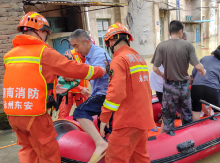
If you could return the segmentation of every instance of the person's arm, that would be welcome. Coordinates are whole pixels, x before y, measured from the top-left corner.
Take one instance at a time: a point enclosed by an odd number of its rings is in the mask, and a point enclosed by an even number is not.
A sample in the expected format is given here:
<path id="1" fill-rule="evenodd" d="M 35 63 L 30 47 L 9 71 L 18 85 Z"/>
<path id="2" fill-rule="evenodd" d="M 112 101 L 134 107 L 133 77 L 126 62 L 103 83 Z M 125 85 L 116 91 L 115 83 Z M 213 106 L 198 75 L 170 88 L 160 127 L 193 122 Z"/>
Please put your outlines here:
<path id="1" fill-rule="evenodd" d="M 196 75 L 197 71 L 198 70 L 194 67 L 192 71 L 192 78 L 194 79 Z"/>
<path id="2" fill-rule="evenodd" d="M 159 44 L 156 49 L 153 57 L 151 61 L 151 62 L 154 66 L 159 68 L 162 64 L 163 60 L 162 49 L 160 45 L 161 44 Z"/>
<path id="3" fill-rule="evenodd" d="M 199 71 L 202 76 L 204 76 L 206 74 L 206 70 L 205 70 L 203 65 L 200 63 L 196 65 L 195 64 L 195 68 Z"/>
<path id="4" fill-rule="evenodd" d="M 199 71 L 202 76 L 204 76 L 206 74 L 206 70 L 205 70 L 203 65 L 200 63 L 196 54 L 194 46 L 190 43 L 188 45 L 188 50 L 190 59 L 189 61 L 191 65 L 195 66 L 195 68 Z"/>
<path id="5" fill-rule="evenodd" d="M 101 77 L 106 73 L 106 70 L 104 68 L 91 66 L 82 63 L 78 63 L 74 61 L 69 60 L 64 56 L 63 56 L 59 53 L 53 49 L 49 48 L 45 48 L 43 53 L 42 55 L 41 64 L 44 72 L 44 68 L 51 72 L 52 73 L 57 76 L 61 76 L 70 78 L 79 79 L 85 79 L 90 80 Z"/>
<path id="6" fill-rule="evenodd" d="M 102 111 L 100 117 L 101 122 L 105 123 L 109 122 L 111 116 L 113 111 L 114 112 L 117 111 L 122 101 L 127 97 L 126 90 L 126 64 L 124 60 L 122 58 L 118 57 L 118 58 L 113 59 L 111 65 L 110 65 L 113 70 L 113 75 L 111 81 L 109 82 L 109 86 L 107 92 L 106 98 L 102 107 Z"/>
<path id="7" fill-rule="evenodd" d="M 164 73 L 159 70 L 159 67 L 153 66 L 153 70 L 155 73 L 163 78 L 164 78 Z"/>

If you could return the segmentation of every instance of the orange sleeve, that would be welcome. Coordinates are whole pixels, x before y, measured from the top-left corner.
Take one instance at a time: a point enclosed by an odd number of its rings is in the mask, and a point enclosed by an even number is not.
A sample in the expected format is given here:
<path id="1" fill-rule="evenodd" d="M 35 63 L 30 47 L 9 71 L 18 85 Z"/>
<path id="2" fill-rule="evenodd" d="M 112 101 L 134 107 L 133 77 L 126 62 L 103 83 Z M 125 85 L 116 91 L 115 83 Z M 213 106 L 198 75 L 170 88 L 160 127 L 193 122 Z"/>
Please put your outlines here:
<path id="1" fill-rule="evenodd" d="M 123 59 L 124 58 L 118 57 L 113 59 L 110 66 L 113 71 L 113 75 L 108 87 L 106 98 L 104 103 L 102 107 L 102 111 L 100 116 L 100 120 L 105 123 L 109 122 L 112 112 L 117 111 L 116 107 L 117 108 L 118 107 L 120 109 L 119 107 L 121 103 L 126 97 L 127 96 L 126 91 L 126 69 L 127 65 Z M 114 108 L 115 106 L 116 108 Z"/>
<path id="2" fill-rule="evenodd" d="M 84 87 L 83 87 L 79 85 L 76 87 L 74 88 L 77 89 L 80 93 Z"/>
<path id="3" fill-rule="evenodd" d="M 64 56 L 59 53 L 55 50 L 51 48 L 45 48 L 42 55 L 41 61 L 42 67 L 42 71 L 54 74 L 54 75 L 59 76 L 67 77 L 77 79 L 87 79 L 91 80 L 97 78 L 102 77 L 103 71 L 100 67 L 96 67 L 90 66 L 86 64 L 80 63 L 74 62 L 76 61 L 69 60 Z"/>

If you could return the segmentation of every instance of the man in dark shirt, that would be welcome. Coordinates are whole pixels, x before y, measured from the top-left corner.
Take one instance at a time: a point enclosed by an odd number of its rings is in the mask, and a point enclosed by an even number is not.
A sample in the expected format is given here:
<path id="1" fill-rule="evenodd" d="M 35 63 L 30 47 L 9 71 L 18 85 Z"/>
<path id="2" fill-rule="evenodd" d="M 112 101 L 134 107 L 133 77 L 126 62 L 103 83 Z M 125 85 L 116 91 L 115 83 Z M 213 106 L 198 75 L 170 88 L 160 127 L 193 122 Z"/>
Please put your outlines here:
<path id="1" fill-rule="evenodd" d="M 169 32 L 171 36 L 171 39 L 160 43 L 157 47 L 155 53 L 151 62 L 154 64 L 153 69 L 155 73 L 159 75 L 165 79 L 163 90 L 162 111 L 163 118 L 164 124 L 164 131 L 167 132 L 171 130 L 174 126 L 175 115 L 177 108 L 181 112 L 182 124 L 186 124 L 187 123 L 192 122 L 192 117 L 191 100 L 189 84 L 188 78 L 189 78 L 187 70 L 190 64 L 196 67 L 195 68 L 199 71 L 201 75 L 205 75 L 206 71 L 203 66 L 199 61 L 196 55 L 195 50 L 192 44 L 188 41 L 182 40 L 183 32 L 183 24 L 179 21 L 174 20 L 170 23 Z M 164 68 L 164 74 L 158 68 L 162 64 Z"/>

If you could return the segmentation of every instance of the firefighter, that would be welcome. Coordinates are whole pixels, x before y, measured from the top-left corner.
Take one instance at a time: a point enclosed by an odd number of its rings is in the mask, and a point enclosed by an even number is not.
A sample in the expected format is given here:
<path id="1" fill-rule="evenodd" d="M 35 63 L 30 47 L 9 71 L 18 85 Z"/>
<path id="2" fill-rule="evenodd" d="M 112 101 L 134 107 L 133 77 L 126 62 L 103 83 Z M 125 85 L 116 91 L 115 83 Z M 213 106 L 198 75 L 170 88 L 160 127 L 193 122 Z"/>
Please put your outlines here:
<path id="1" fill-rule="evenodd" d="M 110 67 L 110 80 L 105 101 L 102 108 L 102 112 L 100 116 L 101 123 L 100 126 L 100 131 L 103 137 L 104 135 L 104 128 L 109 121 L 110 117 L 114 112 L 113 130 L 108 140 L 109 142 L 105 158 L 105 163 L 128 163 L 129 159 L 131 163 L 150 163 L 150 159 L 147 150 L 148 130 L 156 127 L 154 122 L 152 104 L 151 91 L 149 79 L 149 74 L 147 65 L 144 59 L 133 49 L 129 47 L 133 38 L 126 27 L 119 23 L 115 23 L 108 28 L 104 37 L 106 46 L 110 47 L 113 57 Z"/>
<path id="2" fill-rule="evenodd" d="M 76 61 L 70 61 L 66 58 L 50 47 L 45 43 L 48 35 L 52 32 L 46 19 L 36 12 L 28 12 L 20 21 L 18 28 L 17 26 L 18 31 L 24 33 L 15 37 L 12 43 L 13 43 L 14 48 L 5 55 L 4 58 L 5 74 L 3 82 L 3 96 L 4 110 L 8 117 L 9 122 L 12 128 L 15 132 L 17 136 L 17 144 L 23 146 L 19 151 L 19 158 L 21 163 L 46 163 L 61 163 L 59 148 L 56 138 L 57 134 L 54 128 L 53 122 L 51 118 L 47 113 L 47 109 L 52 107 L 54 103 L 52 94 L 53 88 L 53 82 L 56 76 L 61 76 L 78 79 L 92 79 L 103 76 L 106 70 L 103 68 L 96 67 L 74 62 Z M 60 92 L 57 88 L 57 93 L 62 93 L 62 91 Z"/>

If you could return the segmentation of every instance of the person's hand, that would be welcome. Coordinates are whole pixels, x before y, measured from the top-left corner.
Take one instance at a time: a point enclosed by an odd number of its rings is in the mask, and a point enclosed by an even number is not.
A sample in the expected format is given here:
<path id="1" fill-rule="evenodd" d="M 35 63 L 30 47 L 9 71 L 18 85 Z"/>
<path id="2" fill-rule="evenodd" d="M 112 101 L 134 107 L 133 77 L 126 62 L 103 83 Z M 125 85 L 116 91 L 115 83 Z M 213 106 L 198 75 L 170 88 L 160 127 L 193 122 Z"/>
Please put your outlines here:
<path id="1" fill-rule="evenodd" d="M 110 122 L 106 123 L 101 122 L 100 125 L 100 132 L 102 137 L 105 137 L 105 130 L 104 132 L 105 126 L 108 128 L 109 128 L 109 123 Z"/>
<path id="2" fill-rule="evenodd" d="M 89 89 L 84 87 L 81 91 L 81 94 L 86 97 L 89 97 L 91 95 L 89 91 Z"/>
<path id="3" fill-rule="evenodd" d="M 59 84 L 57 85 L 56 86 L 56 94 L 60 94 L 64 93 L 69 89 L 65 88 L 61 88 L 64 86 Z"/>
<path id="4" fill-rule="evenodd" d="M 106 74 L 106 69 L 101 67 L 101 68 L 103 71 L 102 77 L 103 76 Z"/>
<path id="5" fill-rule="evenodd" d="M 176 117 L 180 118 L 181 116 L 181 114 L 177 112 L 176 113 Z"/>
<path id="6" fill-rule="evenodd" d="M 62 78 L 66 81 L 74 81 L 76 79 L 64 77 Z"/>
<path id="7" fill-rule="evenodd" d="M 194 80 L 192 77 L 188 76 L 189 83 L 191 86 Z"/>
<path id="8" fill-rule="evenodd" d="M 68 58 L 73 60 L 73 57 L 71 52 L 70 51 L 66 51 L 65 54 L 65 56 L 69 57 Z"/>
<path id="9" fill-rule="evenodd" d="M 200 72 L 200 73 L 203 77 L 206 73 L 206 70 L 204 68 L 203 72 Z"/>

